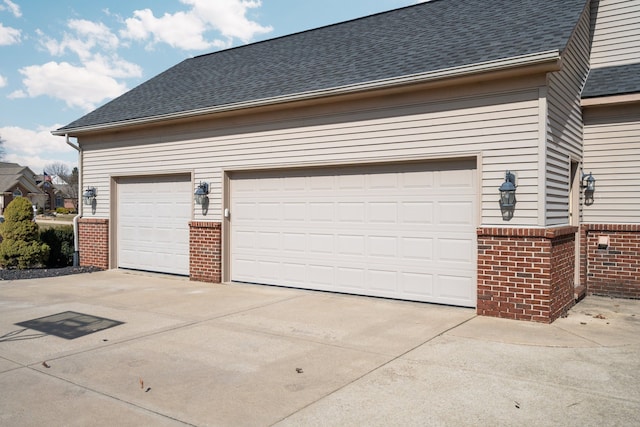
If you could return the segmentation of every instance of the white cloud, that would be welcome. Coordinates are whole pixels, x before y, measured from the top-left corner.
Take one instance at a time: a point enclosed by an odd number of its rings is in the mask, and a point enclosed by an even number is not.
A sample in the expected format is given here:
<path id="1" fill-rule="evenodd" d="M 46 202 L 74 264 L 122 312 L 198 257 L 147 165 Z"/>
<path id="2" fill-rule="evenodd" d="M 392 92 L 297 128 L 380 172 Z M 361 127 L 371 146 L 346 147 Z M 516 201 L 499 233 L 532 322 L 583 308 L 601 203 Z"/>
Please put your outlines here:
<path id="1" fill-rule="evenodd" d="M 40 174 L 45 165 L 56 162 L 61 162 L 68 165 L 70 169 L 77 164 L 77 152 L 67 145 L 64 138 L 51 135 L 50 130 L 60 128 L 61 125 L 56 124 L 51 126 L 41 126 L 34 130 L 17 127 L 0 127 L 0 135 L 4 141 L 3 147 L 5 151 L 4 161 L 17 163 L 23 166 L 28 166 L 36 173 Z"/>
<path id="2" fill-rule="evenodd" d="M 4 76 L 0 75 L 0 88 L 1 88 L 7 85 L 7 80 Z"/>
<path id="3" fill-rule="evenodd" d="M 10 27 L 6 27 L 0 22 L 0 46 L 4 45 L 8 45 L 15 44 L 19 43 L 21 38 L 21 31 L 17 29 Z"/>
<path id="4" fill-rule="evenodd" d="M 150 9 L 136 10 L 133 18 L 129 18 L 125 21 L 127 29 L 121 32 L 121 36 L 131 39 L 143 41 L 152 38 L 151 45 L 162 42 L 174 47 L 186 50 L 199 50 L 206 49 L 212 46 L 212 42 L 208 42 L 202 37 L 205 30 L 205 26 L 203 22 L 194 15 L 182 12 L 178 12 L 174 14 L 165 14 L 160 18 L 156 18 Z"/>
<path id="5" fill-rule="evenodd" d="M 249 9 L 262 6 L 260 1 L 241 0 L 218 0 L 214 2 L 207 0 L 180 0 L 185 4 L 191 6 L 191 10 L 177 12 L 173 14 L 166 13 L 158 19 L 150 9 L 139 10 L 135 11 L 133 17 L 125 20 L 126 29 L 121 31 L 120 35 L 124 38 L 141 41 L 150 41 L 148 46 L 152 48 L 153 44 L 162 43 L 185 50 L 202 50 L 212 48 L 219 48 L 230 47 L 234 38 L 248 43 L 255 35 L 271 32 L 272 27 L 266 27 L 248 19 L 246 15 Z M 205 39 L 205 33 L 212 30 L 220 32 L 225 39 Z"/>
<path id="6" fill-rule="evenodd" d="M 80 67 L 74 66 L 66 62 L 49 62 L 42 65 L 35 65 L 22 68 L 20 72 L 24 77 L 23 82 L 26 87 L 26 93 L 30 98 L 44 95 L 63 100 L 69 107 L 79 107 L 88 111 L 94 109 L 96 104 L 106 99 L 115 97 L 125 92 L 126 88 L 125 83 L 120 83 L 111 76 L 112 70 L 104 70 L 97 66 L 93 67 L 84 66 Z"/>
<path id="7" fill-rule="evenodd" d="M 4 10 L 7 9 L 16 17 L 21 17 L 22 15 L 19 5 L 18 5 L 14 3 L 10 0 L 5 0 L 3 1 L 5 5 L 6 6 L 0 5 L 0 10 Z"/>
<path id="8" fill-rule="evenodd" d="M 60 128 L 62 125 L 56 124 L 51 126 L 40 126 L 33 130 L 14 126 L 0 127 L 0 134 L 4 141 L 4 149 L 7 151 L 19 151 L 28 155 L 36 155 L 44 153 L 68 153 L 74 150 L 66 144 L 64 138 L 51 135 L 51 130 Z"/>
<path id="9" fill-rule="evenodd" d="M 271 27 L 264 27 L 253 21 L 250 21 L 246 16 L 248 9 L 257 8 L 261 6 L 261 1 L 237 0 L 222 0 L 213 2 L 208 0 L 181 0 L 182 3 L 193 6 L 193 12 L 211 26 L 222 33 L 225 37 L 232 38 L 238 38 L 244 42 L 248 42 L 257 34 L 267 33 L 273 30 Z"/>
<path id="10" fill-rule="evenodd" d="M 62 55 L 67 51 L 78 55 L 81 60 L 85 60 L 91 58 L 93 49 L 100 49 L 108 51 L 115 52 L 119 45 L 119 41 L 117 37 L 106 25 L 86 20 L 75 19 L 77 20 L 69 20 L 67 26 L 73 33 L 65 33 L 61 42 L 47 37 L 40 32 L 42 39 L 41 43 L 44 45 L 51 55 L 57 56 Z"/>
<path id="11" fill-rule="evenodd" d="M 22 90 L 17 90 L 8 95 L 9 100 L 10 99 L 15 99 L 26 98 L 27 96 L 27 94 Z"/>
<path id="12" fill-rule="evenodd" d="M 37 31 L 41 43 L 52 56 L 60 56 L 71 54 L 78 57 L 77 63 L 51 61 L 41 65 L 33 65 L 24 67 L 19 70 L 23 77 L 23 89 L 15 91 L 9 95 L 10 99 L 29 97 L 48 96 L 62 100 L 70 107 L 78 107 L 86 111 L 93 110 L 98 103 L 118 96 L 127 90 L 126 84 L 118 79 L 133 78 L 142 76 L 142 67 L 125 60 L 117 54 L 119 43 L 118 37 L 104 24 L 81 19 L 68 20 L 67 27 L 69 31 L 65 32 L 61 40 L 50 38 L 41 31 Z"/>

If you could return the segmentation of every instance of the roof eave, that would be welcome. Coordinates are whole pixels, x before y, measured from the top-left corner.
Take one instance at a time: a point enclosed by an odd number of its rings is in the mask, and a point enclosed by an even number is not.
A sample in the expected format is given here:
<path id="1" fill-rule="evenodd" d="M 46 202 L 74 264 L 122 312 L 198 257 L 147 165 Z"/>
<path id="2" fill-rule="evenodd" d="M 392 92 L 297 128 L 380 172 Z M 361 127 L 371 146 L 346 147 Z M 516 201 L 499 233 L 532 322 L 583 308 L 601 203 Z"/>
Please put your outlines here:
<path id="1" fill-rule="evenodd" d="M 633 103 L 640 102 L 640 93 L 632 93 L 630 94 L 618 94 L 608 95 L 593 97 L 583 98 L 581 101 L 581 106 L 586 107 L 597 106 L 601 106 L 615 104 L 620 104 Z"/>
<path id="2" fill-rule="evenodd" d="M 405 85 L 424 83 L 438 80 L 469 76 L 475 74 L 508 70 L 514 68 L 536 66 L 547 64 L 554 65 L 558 70 L 561 65 L 561 56 L 558 50 L 548 51 L 491 61 L 432 71 L 418 74 L 402 76 L 386 79 L 287 95 L 241 102 L 187 111 L 110 123 L 55 130 L 50 133 L 57 136 L 76 136 L 84 133 L 104 131 L 137 125 L 152 124 L 160 121 L 182 119 L 198 116 L 285 103 L 308 100 L 324 97 L 351 94 L 371 90 L 388 88 Z"/>

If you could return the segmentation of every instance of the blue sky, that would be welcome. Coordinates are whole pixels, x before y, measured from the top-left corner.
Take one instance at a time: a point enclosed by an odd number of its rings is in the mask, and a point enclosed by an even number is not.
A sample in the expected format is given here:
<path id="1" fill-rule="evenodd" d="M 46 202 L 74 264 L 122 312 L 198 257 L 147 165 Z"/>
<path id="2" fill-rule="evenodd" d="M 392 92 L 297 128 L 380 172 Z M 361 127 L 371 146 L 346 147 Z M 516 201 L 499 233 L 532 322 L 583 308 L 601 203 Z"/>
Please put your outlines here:
<path id="1" fill-rule="evenodd" d="M 0 0 L 0 136 L 4 141 L 4 161 L 19 163 L 40 174 L 45 165 L 60 161 L 73 168 L 77 162 L 77 154 L 59 137 L 50 136 L 50 131 L 67 124 L 188 57 L 289 34 L 414 4 L 417 0 L 132 0 L 125 1 L 49 0 Z"/>

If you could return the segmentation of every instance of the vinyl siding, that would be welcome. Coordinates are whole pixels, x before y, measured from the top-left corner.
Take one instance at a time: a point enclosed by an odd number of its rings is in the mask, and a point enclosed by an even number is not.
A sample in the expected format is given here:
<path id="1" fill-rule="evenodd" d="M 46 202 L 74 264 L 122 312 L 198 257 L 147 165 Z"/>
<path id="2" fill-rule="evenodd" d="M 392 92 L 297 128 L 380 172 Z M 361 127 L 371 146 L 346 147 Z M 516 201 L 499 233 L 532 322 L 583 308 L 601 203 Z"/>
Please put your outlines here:
<path id="1" fill-rule="evenodd" d="M 585 110 L 585 134 L 584 169 L 586 173 L 592 172 L 597 181 L 593 204 L 583 208 L 583 222 L 588 223 L 605 223 L 636 224 L 640 223 L 640 156 L 640 104 L 635 106 L 617 107 L 594 107 Z"/>
<path id="2" fill-rule="evenodd" d="M 480 156 L 482 223 L 486 225 L 505 225 L 500 215 L 498 189 L 508 168 L 518 175 L 518 203 L 515 217 L 507 225 L 538 225 L 538 150 L 540 138 L 539 119 L 539 86 L 488 94 L 452 97 L 453 89 L 384 98 L 380 97 L 357 102 L 275 112 L 254 116 L 245 115 L 216 120 L 201 120 L 191 124 L 119 134 L 85 137 L 80 141 L 84 150 L 84 184 L 98 187 L 98 203 L 95 217 L 109 218 L 110 177 L 173 172 L 192 172 L 195 183 L 202 181 L 211 182 L 210 207 L 205 217 L 198 208 L 194 208 L 194 218 L 201 220 L 221 220 L 224 171 L 259 169 L 266 168 L 338 165 Z"/>
<path id="3" fill-rule="evenodd" d="M 582 113 L 580 102 L 580 97 L 589 69 L 589 8 L 585 8 L 585 12 L 582 16 L 569 42 L 562 55 L 563 67 L 561 71 L 550 74 L 549 79 L 548 102 L 548 130 L 546 145 L 545 176 L 546 197 L 545 208 L 546 216 L 544 225 L 551 226 L 569 224 L 570 159 L 581 159 L 583 134 Z"/>
<path id="4" fill-rule="evenodd" d="M 640 0 L 597 0 L 592 2 L 592 20 L 595 20 L 591 58 L 591 67 L 596 68 L 640 62 Z"/>

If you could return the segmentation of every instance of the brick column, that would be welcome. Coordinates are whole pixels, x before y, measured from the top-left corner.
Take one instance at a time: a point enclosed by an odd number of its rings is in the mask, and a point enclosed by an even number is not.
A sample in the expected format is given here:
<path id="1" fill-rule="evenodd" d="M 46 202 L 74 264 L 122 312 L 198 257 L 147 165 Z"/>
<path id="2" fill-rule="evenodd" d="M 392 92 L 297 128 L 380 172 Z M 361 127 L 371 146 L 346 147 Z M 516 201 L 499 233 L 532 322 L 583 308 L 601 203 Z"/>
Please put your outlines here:
<path id="1" fill-rule="evenodd" d="M 584 224 L 581 228 L 583 239 L 582 251 L 584 251 L 586 260 L 584 269 L 581 273 L 581 278 L 584 274 L 588 294 L 615 297 L 640 299 L 640 224 Z M 609 246 L 599 248 L 599 241 L 600 237 L 609 239 Z"/>
<path id="2" fill-rule="evenodd" d="M 93 266 L 104 269 L 109 269 L 109 232 L 108 219 L 86 218 L 79 218 L 78 223 L 79 251 L 80 266 Z"/>
<path id="3" fill-rule="evenodd" d="M 576 227 L 560 227 L 543 229 L 529 228 L 481 228 L 477 229 L 478 239 L 478 286 L 477 311 L 480 315 L 550 323 L 565 313 L 574 304 L 575 240 Z"/>
<path id="4" fill-rule="evenodd" d="M 221 222 L 192 221 L 189 225 L 190 229 L 190 280 L 217 283 L 221 283 L 221 267 L 222 263 L 221 252 Z"/>

